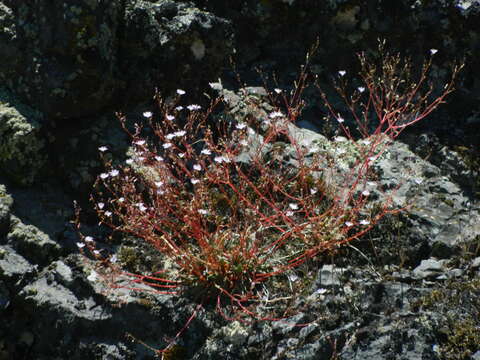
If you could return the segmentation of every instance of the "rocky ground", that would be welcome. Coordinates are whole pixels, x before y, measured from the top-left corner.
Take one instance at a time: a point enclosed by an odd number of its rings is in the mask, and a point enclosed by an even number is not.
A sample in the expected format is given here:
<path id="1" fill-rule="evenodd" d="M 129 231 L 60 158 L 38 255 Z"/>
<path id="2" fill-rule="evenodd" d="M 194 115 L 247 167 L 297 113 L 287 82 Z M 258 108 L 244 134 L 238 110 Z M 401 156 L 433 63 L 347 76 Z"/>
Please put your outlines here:
<path id="1" fill-rule="evenodd" d="M 298 270 L 295 277 L 278 280 L 295 290 L 290 306 L 297 311 L 286 321 L 245 324 L 225 320 L 208 306 L 197 315 L 166 359 L 480 359 L 480 202 L 479 189 L 480 77 L 472 69 L 478 68 L 479 34 L 476 26 L 480 12 L 479 1 L 400 1 L 388 8 L 374 2 L 328 1 L 314 5 L 306 1 L 238 1 L 234 5 L 221 1 L 74 1 L 45 4 L 0 0 L 0 76 L 3 85 L 0 102 L 0 359 L 153 359 L 153 353 L 138 341 L 160 349 L 186 322 L 197 306 L 187 298 L 107 288 L 93 273 L 94 264 L 79 253 L 76 234 L 72 225 L 74 199 L 86 209 L 85 228 L 97 237 L 103 236 L 88 202 L 92 182 L 101 170 L 97 148 L 107 143 L 121 160 L 127 145 L 113 112 L 124 111 L 135 121 L 149 107 L 155 86 L 166 95 L 180 87 L 192 94 L 220 78 L 231 91 L 221 90 L 228 100 L 226 107 L 233 117 L 245 116 L 252 98 L 262 108 L 269 107 L 257 76 L 250 69 L 262 65 L 266 73 L 276 70 L 280 85 L 288 90 L 307 49 L 319 35 L 321 45 L 311 69 L 325 82 L 339 69 L 356 70 L 354 51 L 374 48 L 377 37 L 387 37 L 397 48 L 420 58 L 432 48 L 440 50 L 434 69 L 439 82 L 446 77 L 448 65 L 456 58 L 465 58 L 465 69 L 447 105 L 396 141 L 376 165 L 380 187 L 400 186 L 393 199 L 399 205 L 409 202 L 414 205 L 398 216 L 389 217 L 360 240 L 316 259 Z M 322 115 L 317 93 L 307 91 L 304 118 L 291 132 L 312 144 L 321 144 L 325 151 L 333 151 L 336 145 L 326 128 L 316 120 Z M 238 70 L 246 83 L 238 88 L 227 59 L 235 53 Z M 129 247 L 137 244 L 127 239 Z"/>

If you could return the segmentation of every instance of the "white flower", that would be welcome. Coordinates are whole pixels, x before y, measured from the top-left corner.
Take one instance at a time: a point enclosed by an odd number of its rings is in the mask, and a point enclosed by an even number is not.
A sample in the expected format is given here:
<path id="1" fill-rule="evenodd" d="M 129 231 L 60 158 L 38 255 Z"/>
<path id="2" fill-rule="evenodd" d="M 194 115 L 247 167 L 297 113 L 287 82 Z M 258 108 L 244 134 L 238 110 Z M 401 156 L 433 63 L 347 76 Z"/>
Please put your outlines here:
<path id="1" fill-rule="evenodd" d="M 115 169 L 109 172 L 110 176 L 114 177 L 119 175 L 119 170 Z"/>
<path id="2" fill-rule="evenodd" d="M 104 152 L 108 150 L 109 149 L 105 146 L 102 146 L 98 148 L 99 151 Z"/>
<path id="3" fill-rule="evenodd" d="M 346 138 L 341 136 L 338 136 L 334 138 L 334 141 L 337 142 L 344 142 L 348 140 Z"/>
<path id="4" fill-rule="evenodd" d="M 291 274 L 287 276 L 290 281 L 293 282 L 297 281 L 300 278 L 295 274 Z"/>
<path id="5" fill-rule="evenodd" d="M 103 202 L 99 202 L 97 205 L 99 209 L 103 209 L 105 205 Z"/>
<path id="6" fill-rule="evenodd" d="M 367 145 L 371 144 L 371 141 L 367 139 L 365 139 L 361 141 L 362 144 Z"/>
<path id="7" fill-rule="evenodd" d="M 430 53 L 431 55 L 435 55 L 438 51 L 437 49 L 432 49 L 434 48 L 430 49 Z"/>
<path id="8" fill-rule="evenodd" d="M 242 123 L 238 124 L 236 126 L 237 129 L 241 130 L 245 128 L 246 128 L 246 124 Z"/>
<path id="9" fill-rule="evenodd" d="M 204 209 L 199 209 L 198 212 L 199 213 L 203 215 L 207 215 L 208 213 L 208 211 Z"/>
<path id="10" fill-rule="evenodd" d="M 125 161 L 128 165 L 130 165 L 134 162 L 133 159 L 130 158 Z"/>
<path id="11" fill-rule="evenodd" d="M 269 114 L 269 118 L 273 119 L 275 118 L 282 117 L 284 116 L 282 112 L 278 111 L 275 111 Z"/>
<path id="12" fill-rule="evenodd" d="M 173 134 L 177 137 L 181 137 L 185 135 L 186 133 L 186 131 L 183 130 L 179 131 L 178 131 Z"/>
<path id="13" fill-rule="evenodd" d="M 94 239 L 90 236 L 86 236 L 84 239 L 85 242 L 92 243 L 94 242 Z"/>
<path id="14" fill-rule="evenodd" d="M 289 206 L 292 210 L 298 210 L 298 205 L 294 203 L 290 203 Z"/>
<path id="15" fill-rule="evenodd" d="M 248 133 L 251 135 L 255 135 L 255 131 L 251 128 L 249 126 L 248 131 Z"/>
<path id="16" fill-rule="evenodd" d="M 85 244 L 80 242 L 78 242 L 76 243 L 77 247 L 81 249 L 81 248 L 85 247 Z"/>
<path id="17" fill-rule="evenodd" d="M 194 185 L 200 182 L 200 180 L 193 178 L 189 181 Z"/>
<path id="18" fill-rule="evenodd" d="M 210 153 L 212 152 L 208 149 L 203 149 L 201 152 L 201 154 L 208 155 L 212 154 Z"/>
<path id="19" fill-rule="evenodd" d="M 137 140 L 139 141 L 135 141 L 134 144 L 141 146 L 145 144 L 146 141 L 144 140 Z"/>
<path id="20" fill-rule="evenodd" d="M 166 118 L 167 120 L 172 121 L 176 118 L 172 115 L 168 115 L 167 113 Z"/>
<path id="21" fill-rule="evenodd" d="M 363 219 L 365 220 L 361 220 L 359 223 L 362 225 L 369 225 L 370 223 L 370 221 Z"/>
<path id="22" fill-rule="evenodd" d="M 162 157 L 157 155 L 156 157 L 155 155 L 155 160 L 159 161 L 160 162 L 164 160 Z"/>
<path id="23" fill-rule="evenodd" d="M 319 191 L 316 189 L 311 189 L 310 192 L 311 195 L 313 195 L 317 193 Z"/>
<path id="24" fill-rule="evenodd" d="M 186 92 L 185 91 L 181 89 L 177 89 L 176 92 L 178 95 L 184 95 Z"/>
<path id="25" fill-rule="evenodd" d="M 110 262 L 112 263 L 116 263 L 118 260 L 117 256 L 115 255 L 117 254 L 113 254 L 110 258 Z"/>
<path id="26" fill-rule="evenodd" d="M 93 250 L 93 253 L 98 256 L 99 254 L 100 256 L 100 251 L 98 250 Z"/>
<path id="27" fill-rule="evenodd" d="M 343 123 L 344 122 L 344 118 L 339 115 L 337 118 L 337 120 L 339 123 Z"/>
<path id="28" fill-rule="evenodd" d="M 120 197 L 118 200 L 118 202 L 122 203 L 123 201 L 124 203 L 125 199 L 124 197 Z"/>
<path id="29" fill-rule="evenodd" d="M 282 91 L 282 89 L 276 88 L 273 90 L 278 94 L 280 94 Z"/>
<path id="30" fill-rule="evenodd" d="M 105 216 L 110 217 L 112 214 L 113 213 L 109 211 L 105 211 Z"/>
<path id="31" fill-rule="evenodd" d="M 173 145 L 171 143 L 166 143 L 161 146 L 165 149 L 171 148 L 170 147 Z"/>
<path id="32" fill-rule="evenodd" d="M 185 157 L 185 153 L 180 153 L 177 155 L 181 158 Z"/>
<path id="33" fill-rule="evenodd" d="M 419 185 L 422 183 L 423 183 L 423 179 L 421 178 L 416 178 L 415 177 L 414 182 Z"/>
<path id="34" fill-rule="evenodd" d="M 376 156 L 372 156 L 367 159 L 370 161 L 375 161 L 376 160 Z"/>
<path id="35" fill-rule="evenodd" d="M 154 182 L 155 186 L 159 188 L 163 186 L 164 182 L 162 181 L 156 181 L 158 182 Z"/>
<path id="36" fill-rule="evenodd" d="M 339 72 L 338 70 L 338 74 L 343 77 L 346 73 L 346 71 L 344 70 L 340 70 Z"/>
<path id="37" fill-rule="evenodd" d="M 346 223 L 345 221 L 345 226 L 350 227 L 352 227 L 354 224 L 352 222 L 348 221 Z"/>
<path id="38" fill-rule="evenodd" d="M 241 139 L 239 143 L 243 146 L 247 146 L 248 145 L 248 141 L 244 139 Z"/>
<path id="39" fill-rule="evenodd" d="M 214 159 L 214 161 L 218 163 L 222 163 L 224 158 L 222 157 L 224 156 L 216 156 Z"/>
<path id="40" fill-rule="evenodd" d="M 188 110 L 192 111 L 196 111 L 201 109 L 201 106 L 196 104 L 190 104 L 192 105 L 188 105 L 187 108 Z"/>
<path id="41" fill-rule="evenodd" d="M 328 293 L 328 290 L 323 288 L 320 288 L 316 290 L 313 294 L 318 295 L 322 295 L 326 293 L 327 291 Z"/>
<path id="42" fill-rule="evenodd" d="M 137 203 L 136 205 L 139 209 L 139 210 L 143 212 L 147 210 L 148 208 L 142 203 Z"/>
<path id="43" fill-rule="evenodd" d="M 362 193 L 363 196 L 369 196 L 370 194 L 371 193 L 367 190 L 364 190 Z"/>
<path id="44" fill-rule="evenodd" d="M 153 117 L 151 116 L 153 115 L 152 112 L 148 111 L 144 112 L 143 111 L 143 116 L 147 118 Z"/>
<path id="45" fill-rule="evenodd" d="M 183 110 L 183 106 L 179 106 L 175 107 L 176 112 L 177 111 L 179 111 Z"/>
<path id="46" fill-rule="evenodd" d="M 176 135 L 173 133 L 169 133 L 171 134 L 167 134 L 166 137 L 168 140 L 169 140 L 173 139 Z"/>
<path id="47" fill-rule="evenodd" d="M 365 87 L 359 87 L 357 88 L 360 93 L 363 93 L 365 91 Z"/>
<path id="48" fill-rule="evenodd" d="M 105 179 L 109 177 L 109 174 L 107 173 L 101 173 L 100 176 L 101 179 Z"/>
<path id="49" fill-rule="evenodd" d="M 88 277 L 87 276 L 87 280 L 92 281 L 90 282 L 94 282 L 98 280 L 98 276 L 97 272 L 96 272 L 92 270 L 92 271 Z"/>
<path id="50" fill-rule="evenodd" d="M 158 195 L 162 195 L 166 192 L 163 190 L 157 190 L 156 194 L 157 193 Z"/>
<path id="51" fill-rule="evenodd" d="M 195 164 L 193 167 L 193 169 L 198 171 L 202 170 L 202 168 L 200 164 Z"/>
<path id="52" fill-rule="evenodd" d="M 294 215 L 294 212 L 289 210 L 290 211 L 288 211 L 284 214 L 288 217 L 290 217 Z"/>

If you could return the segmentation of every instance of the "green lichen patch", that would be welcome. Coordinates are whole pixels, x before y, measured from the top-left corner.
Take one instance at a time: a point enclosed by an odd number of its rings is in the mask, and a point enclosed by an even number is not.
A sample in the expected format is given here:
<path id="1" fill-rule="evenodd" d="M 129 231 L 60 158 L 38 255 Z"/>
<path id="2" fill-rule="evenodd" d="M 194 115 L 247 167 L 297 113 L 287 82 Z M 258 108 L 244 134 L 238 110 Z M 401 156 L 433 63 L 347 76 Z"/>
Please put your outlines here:
<path id="1" fill-rule="evenodd" d="M 12 230 L 8 233 L 7 238 L 8 243 L 12 245 L 20 254 L 29 260 L 37 264 L 44 265 L 48 263 L 60 255 L 61 250 L 60 246 L 47 235 L 39 229 L 32 225 L 24 225 L 19 219 L 12 215 Z"/>
<path id="2" fill-rule="evenodd" d="M 0 167 L 12 180 L 21 185 L 31 185 L 46 163 L 46 157 L 42 151 L 45 145 L 44 141 L 40 135 L 40 129 L 39 116 L 36 112 L 24 105 L 16 104 L 5 90 L 0 89 L 0 137 L 2 140 L 0 143 Z"/>
<path id="3" fill-rule="evenodd" d="M 422 309 L 425 311 L 431 311 L 441 315 L 441 323 L 436 325 L 436 330 L 439 341 L 439 354 L 441 359 L 452 360 L 463 360 L 470 359 L 473 354 L 480 349 L 480 279 L 476 278 L 466 281 L 452 280 L 448 282 L 441 288 L 433 289 L 430 293 L 419 299 L 413 305 L 413 309 Z"/>

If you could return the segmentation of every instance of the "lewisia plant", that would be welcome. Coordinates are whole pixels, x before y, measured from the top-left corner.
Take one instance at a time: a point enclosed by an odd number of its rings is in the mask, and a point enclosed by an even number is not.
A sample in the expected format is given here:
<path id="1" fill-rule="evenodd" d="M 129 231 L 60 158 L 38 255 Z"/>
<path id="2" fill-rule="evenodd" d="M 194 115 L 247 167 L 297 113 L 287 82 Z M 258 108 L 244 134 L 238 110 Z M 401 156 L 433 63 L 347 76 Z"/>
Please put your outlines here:
<path id="1" fill-rule="evenodd" d="M 110 151 L 106 145 L 99 148 L 105 167 L 96 182 L 92 200 L 101 222 L 117 233 L 130 236 L 147 245 L 156 258 L 148 270 L 138 274 L 128 270 L 116 255 L 105 255 L 93 239 L 82 235 L 81 250 L 100 260 L 96 273 L 111 286 L 163 294 L 194 295 L 199 309 L 207 305 L 215 307 L 225 319 L 242 321 L 286 319 L 291 313 L 292 297 L 279 290 L 277 298 L 269 286 L 275 287 L 285 279 L 291 279 L 296 269 L 322 254 L 360 237 L 374 227 L 385 215 L 402 210 L 392 208 L 390 198 L 385 196 L 381 202 L 374 202 L 367 187 L 373 178 L 372 164 L 402 130 L 429 115 L 453 89 L 453 81 L 460 67 L 455 68 L 451 80 L 437 97 L 431 98 L 432 87 L 425 88 L 431 59 L 425 64 L 418 81 L 412 81 L 409 63 L 403 63 L 399 57 L 385 54 L 379 67 L 370 64 L 366 56 L 360 55 L 362 84 L 348 97 L 344 71 L 339 71 L 340 85 L 338 89 L 351 112 L 342 116 L 330 104 L 321 90 L 328 114 L 337 121 L 354 148 L 354 154 L 346 169 L 319 149 L 303 143 L 292 130 L 303 105 L 300 97 L 307 79 L 306 65 L 302 69 L 295 90 L 290 94 L 277 88 L 269 94 L 273 106 L 270 112 L 247 116 L 240 120 L 216 110 L 223 100 L 220 96 L 204 109 L 199 105 L 180 106 L 184 90 L 177 90 L 175 100 L 167 102 L 157 95 L 158 110 L 143 113 L 148 127 L 137 125 L 129 130 L 124 114 L 118 114 L 121 125 L 131 139 L 130 156 L 123 165 L 116 166 L 104 155 Z M 357 142 L 347 124 L 347 118 L 356 123 Z M 177 336 L 186 328 L 195 315 L 194 313 Z M 139 248 L 137 255 L 141 260 L 144 255 Z"/>

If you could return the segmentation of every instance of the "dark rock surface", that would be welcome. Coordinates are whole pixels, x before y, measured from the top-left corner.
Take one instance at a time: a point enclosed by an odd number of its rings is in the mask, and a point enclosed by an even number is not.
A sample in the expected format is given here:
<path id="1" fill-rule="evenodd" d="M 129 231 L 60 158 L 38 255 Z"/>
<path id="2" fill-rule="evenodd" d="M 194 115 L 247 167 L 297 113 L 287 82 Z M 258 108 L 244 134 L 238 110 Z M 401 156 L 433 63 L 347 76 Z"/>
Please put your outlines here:
<path id="1" fill-rule="evenodd" d="M 4 61 L 0 70 L 2 82 L 28 103 L 48 116 L 47 121 L 75 121 L 103 110 L 112 109 L 112 105 L 124 107 L 123 101 L 144 101 L 150 98 L 155 86 L 165 90 L 171 90 L 181 86 L 187 86 L 193 89 L 216 78 L 222 65 L 231 52 L 232 41 L 228 23 L 212 14 L 200 11 L 189 4 L 172 1 L 95 1 L 16 2 L 3 1 L 0 7 L 0 20 L 3 25 L 0 35 L 0 54 Z M 200 60 L 204 65 L 200 74 L 197 65 Z"/>
<path id="2" fill-rule="evenodd" d="M 374 49 L 378 37 L 386 38 L 395 48 L 419 61 L 432 48 L 440 49 L 433 66 L 439 83 L 447 76 L 449 63 L 464 56 L 466 67 L 458 82 L 456 94 L 447 99 L 448 104 L 398 141 L 374 165 L 380 179 L 370 191 L 377 200 L 390 194 L 396 205 L 414 204 L 397 217 L 386 218 L 365 237 L 323 257 L 308 270 L 297 271 L 284 282 L 299 290 L 292 302 L 296 313 L 286 321 L 246 324 L 224 320 L 212 307 L 200 311 L 180 339 L 175 359 L 480 359 L 480 120 L 480 76 L 478 70 L 480 4 L 478 0 L 367 2 L 352 0 L 325 1 L 291 0 L 192 1 L 154 0 L 25 1 L 5 0 L 0 2 L 0 144 L 0 359 L 150 359 L 154 354 L 132 338 L 159 349 L 183 327 L 198 305 L 186 298 L 110 288 L 103 284 L 92 261 L 80 255 L 72 223 L 74 199 L 85 201 L 100 170 L 98 147 L 105 144 L 121 162 L 128 145 L 112 112 L 125 111 L 133 123 L 141 120 L 141 112 L 152 109 L 151 99 L 155 86 L 167 95 L 182 87 L 191 96 L 219 77 L 229 56 L 235 52 L 238 69 L 247 81 L 247 88 L 229 91 L 214 85 L 225 97 L 230 116 L 239 120 L 249 115 L 265 118 L 272 109 L 253 69 L 257 65 L 276 71 L 281 87 L 286 90 L 307 50 L 318 35 L 321 47 L 312 62 L 312 71 L 325 83 L 341 68 L 355 74 L 354 51 Z M 305 92 L 307 103 L 299 127 L 289 126 L 290 134 L 301 142 L 334 156 L 351 152 L 351 142 L 336 142 L 319 120 L 324 114 L 317 94 Z M 106 234 L 87 210 L 85 231 L 100 239 Z M 233 75 L 227 70 L 224 83 L 233 83 Z M 250 161 L 247 152 L 237 161 Z"/>

